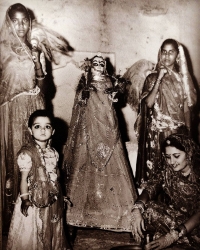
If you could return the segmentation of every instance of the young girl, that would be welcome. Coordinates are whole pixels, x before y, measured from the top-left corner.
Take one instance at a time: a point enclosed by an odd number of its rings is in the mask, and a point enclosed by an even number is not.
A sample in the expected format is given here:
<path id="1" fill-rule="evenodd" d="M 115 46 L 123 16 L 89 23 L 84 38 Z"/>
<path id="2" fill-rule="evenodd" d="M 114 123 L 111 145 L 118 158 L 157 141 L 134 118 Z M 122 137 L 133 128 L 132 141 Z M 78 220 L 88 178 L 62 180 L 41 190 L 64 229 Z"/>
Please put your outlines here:
<path id="1" fill-rule="evenodd" d="M 63 199 L 59 182 L 58 181 L 58 171 L 57 164 L 59 156 L 56 150 L 50 146 L 50 141 L 54 131 L 52 117 L 46 110 L 37 110 L 31 114 L 28 123 L 29 130 L 33 140 L 22 147 L 17 156 L 17 162 L 21 174 L 20 193 L 17 199 L 11 223 L 8 237 L 7 250 L 13 249 L 28 250 L 49 249 L 60 250 L 67 249 L 63 227 Z"/>

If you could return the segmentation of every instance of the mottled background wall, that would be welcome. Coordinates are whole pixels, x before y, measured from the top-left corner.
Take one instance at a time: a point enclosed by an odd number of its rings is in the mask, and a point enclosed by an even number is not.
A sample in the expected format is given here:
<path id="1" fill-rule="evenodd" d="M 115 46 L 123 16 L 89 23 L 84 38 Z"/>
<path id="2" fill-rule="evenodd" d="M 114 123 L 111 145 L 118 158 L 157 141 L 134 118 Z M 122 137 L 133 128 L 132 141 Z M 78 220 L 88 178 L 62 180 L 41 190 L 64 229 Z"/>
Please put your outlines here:
<path id="1" fill-rule="evenodd" d="M 29 8 L 34 14 L 38 22 L 58 32 L 66 38 L 75 51 L 78 59 L 86 55 L 90 56 L 91 52 L 98 52 L 98 51 L 110 53 L 112 63 L 113 63 L 117 73 L 123 74 L 129 67 L 137 61 L 144 58 L 156 63 L 158 50 L 162 42 L 167 38 L 174 38 L 181 42 L 186 48 L 188 53 L 189 65 L 196 84 L 200 85 L 200 52 L 199 48 L 200 42 L 200 32 L 199 34 L 200 20 L 199 16 L 200 10 L 200 0 L 96 0 L 20 0 L 20 2 Z M 80 72 L 71 62 L 65 66 L 60 68 L 53 67 L 53 82 L 55 86 L 55 93 L 53 97 L 54 112 L 55 116 L 59 118 L 62 126 L 68 126 L 71 116 L 74 94 Z M 4 15 L 9 5 L 17 2 L 10 0 L 0 0 L 0 25 L 3 21 Z M 129 110 L 124 111 L 129 117 Z"/>

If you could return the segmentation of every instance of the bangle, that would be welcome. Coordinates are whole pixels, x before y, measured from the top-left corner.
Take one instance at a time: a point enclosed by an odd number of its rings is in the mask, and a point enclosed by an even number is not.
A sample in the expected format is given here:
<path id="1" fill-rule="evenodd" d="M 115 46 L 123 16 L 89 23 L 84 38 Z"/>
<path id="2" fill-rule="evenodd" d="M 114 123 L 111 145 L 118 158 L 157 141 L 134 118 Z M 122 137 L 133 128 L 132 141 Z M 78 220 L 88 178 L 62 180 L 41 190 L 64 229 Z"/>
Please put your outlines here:
<path id="1" fill-rule="evenodd" d="M 42 75 L 43 76 L 36 76 L 36 79 L 38 80 L 42 80 L 46 77 Z"/>
<path id="2" fill-rule="evenodd" d="M 178 231 L 179 235 L 179 237 L 182 237 L 186 235 L 187 233 L 187 229 L 184 224 L 181 224 L 174 230 Z"/>
<path id="3" fill-rule="evenodd" d="M 162 79 L 157 79 L 156 82 L 158 84 L 160 84 L 161 80 Z"/>
<path id="4" fill-rule="evenodd" d="M 143 213 L 145 209 L 145 205 L 143 201 L 137 201 L 132 208 L 131 212 L 136 208 L 140 210 L 141 213 Z"/>
<path id="5" fill-rule="evenodd" d="M 24 196 L 29 195 L 29 193 L 24 193 L 20 195 L 20 198 Z"/>

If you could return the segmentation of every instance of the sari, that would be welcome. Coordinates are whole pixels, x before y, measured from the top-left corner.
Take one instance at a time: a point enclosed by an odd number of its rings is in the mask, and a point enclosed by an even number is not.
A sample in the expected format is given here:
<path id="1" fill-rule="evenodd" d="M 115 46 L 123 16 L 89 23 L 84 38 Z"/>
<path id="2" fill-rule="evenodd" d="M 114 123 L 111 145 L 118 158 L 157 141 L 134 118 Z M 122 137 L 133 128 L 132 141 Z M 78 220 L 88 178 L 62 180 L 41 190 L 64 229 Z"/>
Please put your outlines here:
<path id="1" fill-rule="evenodd" d="M 187 159 L 190 159 L 189 162 L 191 169 L 189 175 L 185 176 L 179 171 L 174 171 L 164 159 L 163 164 L 159 166 L 158 170 L 147 183 L 145 190 L 148 193 L 150 201 L 145 204 L 145 211 L 143 215 L 146 223 L 145 224 L 148 232 L 156 237 L 159 237 L 167 233 L 172 229 L 177 228 L 179 225 L 184 223 L 195 214 L 200 212 L 200 170 L 199 172 L 200 153 L 199 149 L 188 136 L 173 134 L 170 138 L 176 138 L 186 150 Z M 182 237 L 170 247 L 180 247 L 180 249 L 193 249 L 198 250 L 200 243 L 200 224 L 189 233 Z M 164 202 L 156 201 L 156 197 L 160 192 L 164 193 L 165 197 Z"/>
<path id="2" fill-rule="evenodd" d="M 196 92 L 190 75 L 188 71 L 187 65 L 182 45 L 178 44 L 180 58 L 178 64 L 177 63 L 178 71 L 175 66 L 174 69 L 167 72 L 162 79 L 154 104 L 152 108 L 148 108 L 144 100 L 151 91 L 158 77 L 158 73 L 153 73 L 147 76 L 146 78 L 141 96 L 140 105 L 140 110 L 135 125 L 136 134 L 138 138 L 138 154 L 136 166 L 136 182 L 138 187 L 142 188 L 146 185 L 146 181 L 153 175 L 156 170 L 156 164 L 161 160 L 160 150 L 160 146 L 164 139 L 171 134 L 179 132 L 189 134 L 191 127 L 191 121 L 192 109 L 196 103 Z M 159 60 L 157 67 L 159 69 L 160 60 Z M 160 57 L 161 51 L 159 51 L 159 59 Z"/>
<path id="3" fill-rule="evenodd" d="M 0 43 L 0 144 L 0 158 L 1 180 L 1 204 L 3 212 L 3 222 L 4 232 L 8 231 L 9 226 L 14 204 L 18 194 L 19 177 L 19 173 L 15 158 L 21 146 L 29 141 L 28 120 L 31 113 L 36 110 L 45 108 L 45 104 L 43 96 L 40 91 L 40 88 L 36 85 L 34 63 L 32 59 L 30 48 L 19 40 L 11 21 L 7 11 L 4 23 L 1 30 Z M 28 40 L 30 37 L 30 30 L 27 36 Z"/>

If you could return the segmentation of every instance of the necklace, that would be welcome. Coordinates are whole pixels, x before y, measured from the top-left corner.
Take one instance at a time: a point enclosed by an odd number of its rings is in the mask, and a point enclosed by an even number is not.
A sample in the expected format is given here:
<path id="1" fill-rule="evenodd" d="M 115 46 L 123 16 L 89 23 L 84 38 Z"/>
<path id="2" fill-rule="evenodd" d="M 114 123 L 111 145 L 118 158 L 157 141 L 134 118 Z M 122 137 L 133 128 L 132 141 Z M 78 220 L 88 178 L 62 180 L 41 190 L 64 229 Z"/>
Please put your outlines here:
<path id="1" fill-rule="evenodd" d="M 44 152 L 40 145 L 35 142 L 36 147 L 39 153 L 42 163 L 42 165 L 46 166 L 45 165 L 45 161 Z M 46 149 L 51 147 L 49 146 L 51 145 L 47 144 L 46 148 L 43 149 L 46 150 Z"/>

